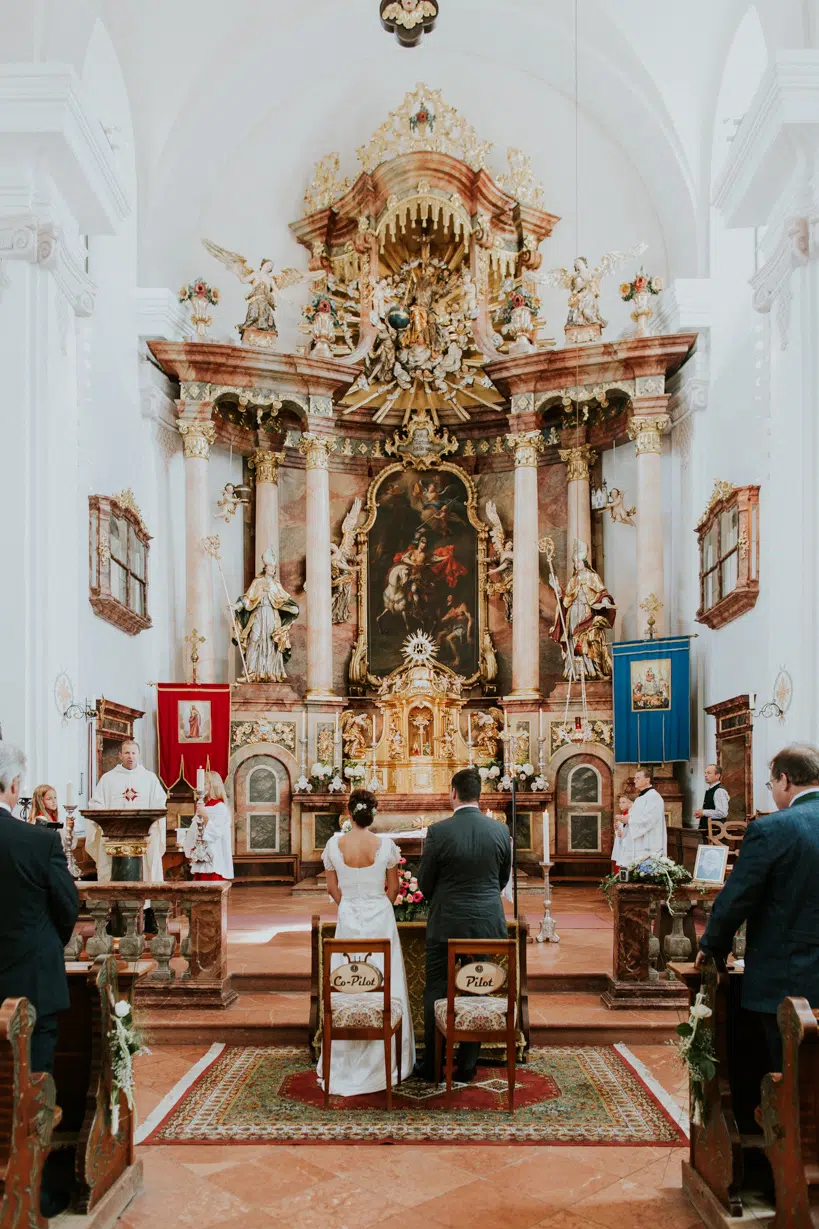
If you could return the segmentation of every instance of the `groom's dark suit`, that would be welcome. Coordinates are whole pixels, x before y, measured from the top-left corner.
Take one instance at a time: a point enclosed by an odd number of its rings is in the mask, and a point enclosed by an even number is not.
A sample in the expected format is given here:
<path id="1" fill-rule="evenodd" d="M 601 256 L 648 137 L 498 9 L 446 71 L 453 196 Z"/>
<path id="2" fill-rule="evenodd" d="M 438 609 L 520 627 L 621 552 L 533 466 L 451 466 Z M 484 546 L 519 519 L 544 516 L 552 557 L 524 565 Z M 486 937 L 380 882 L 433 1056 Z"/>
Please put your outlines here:
<path id="1" fill-rule="evenodd" d="M 448 939 L 487 939 L 508 937 L 500 892 L 508 882 L 511 869 L 511 843 L 507 827 L 483 814 L 476 803 L 458 807 L 451 818 L 431 826 L 428 830 L 418 879 L 420 888 L 430 905 L 426 934 L 425 1035 L 424 1069 L 428 1077 L 437 1079 L 439 1074 L 433 1072 L 435 1035 L 434 1002 L 446 996 Z M 472 1073 L 477 1062 L 479 1047 L 478 1043 L 461 1043 L 458 1057 L 458 1070 L 461 1075 Z"/>

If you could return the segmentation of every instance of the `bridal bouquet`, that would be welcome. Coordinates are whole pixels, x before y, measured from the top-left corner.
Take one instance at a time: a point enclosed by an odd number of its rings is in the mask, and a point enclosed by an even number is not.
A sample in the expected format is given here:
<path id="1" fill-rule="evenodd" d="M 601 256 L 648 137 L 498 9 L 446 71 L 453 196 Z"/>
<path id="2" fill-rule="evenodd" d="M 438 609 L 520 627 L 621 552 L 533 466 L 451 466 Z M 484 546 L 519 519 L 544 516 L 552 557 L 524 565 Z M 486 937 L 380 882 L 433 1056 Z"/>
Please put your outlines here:
<path id="1" fill-rule="evenodd" d="M 418 882 L 412 871 L 406 868 L 406 859 L 401 857 L 399 861 L 399 892 L 394 903 L 395 916 L 397 921 L 409 921 L 426 916 L 427 906 L 423 895 L 419 888 Z"/>

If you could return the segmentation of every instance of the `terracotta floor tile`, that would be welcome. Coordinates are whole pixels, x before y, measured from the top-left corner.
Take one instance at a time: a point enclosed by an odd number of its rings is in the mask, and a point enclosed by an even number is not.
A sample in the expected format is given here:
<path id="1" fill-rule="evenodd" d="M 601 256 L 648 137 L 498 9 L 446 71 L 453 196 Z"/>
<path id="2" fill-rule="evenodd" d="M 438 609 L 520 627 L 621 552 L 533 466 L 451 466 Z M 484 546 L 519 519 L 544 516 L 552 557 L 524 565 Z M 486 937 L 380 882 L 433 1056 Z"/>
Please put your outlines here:
<path id="1" fill-rule="evenodd" d="M 281 1200 L 301 1193 L 327 1180 L 327 1172 L 289 1156 L 279 1158 L 274 1151 L 270 1150 L 267 1157 L 239 1164 L 213 1173 L 209 1178 L 211 1184 L 255 1207 L 262 1206 L 268 1207 Z"/>
<path id="2" fill-rule="evenodd" d="M 267 1212 L 289 1229 L 364 1229 L 394 1212 L 394 1203 L 390 1191 L 366 1189 L 342 1178 L 325 1176 L 325 1180 L 296 1195 L 273 1201 L 266 1206 Z"/>
<path id="3" fill-rule="evenodd" d="M 563 1210 L 539 1223 L 532 1229 L 599 1229 L 598 1225 L 584 1217 L 579 1216 L 573 1210 Z"/>
<path id="4" fill-rule="evenodd" d="M 701 1223 L 692 1206 L 680 1188 L 658 1191 L 655 1184 L 641 1182 L 641 1173 L 628 1177 L 574 1204 L 571 1210 L 608 1229 L 633 1229 L 634 1225 L 662 1225 L 663 1229 L 688 1229 Z"/>
<path id="5" fill-rule="evenodd" d="M 422 1206 L 424 1219 L 428 1216 L 451 1229 L 473 1229 L 485 1225 L 497 1229 L 529 1229 L 547 1216 L 560 1210 L 559 1203 L 551 1204 L 520 1189 L 514 1179 L 514 1171 L 506 1169 L 501 1179 L 479 1179 L 448 1194 L 426 1202 Z"/>
<path id="6" fill-rule="evenodd" d="M 571 1206 L 586 1197 L 611 1185 L 618 1180 L 612 1171 L 596 1164 L 594 1157 L 568 1162 L 557 1155 L 558 1149 L 549 1149 L 547 1156 L 535 1156 L 528 1158 L 509 1172 L 508 1182 L 518 1190 L 557 1208 Z"/>

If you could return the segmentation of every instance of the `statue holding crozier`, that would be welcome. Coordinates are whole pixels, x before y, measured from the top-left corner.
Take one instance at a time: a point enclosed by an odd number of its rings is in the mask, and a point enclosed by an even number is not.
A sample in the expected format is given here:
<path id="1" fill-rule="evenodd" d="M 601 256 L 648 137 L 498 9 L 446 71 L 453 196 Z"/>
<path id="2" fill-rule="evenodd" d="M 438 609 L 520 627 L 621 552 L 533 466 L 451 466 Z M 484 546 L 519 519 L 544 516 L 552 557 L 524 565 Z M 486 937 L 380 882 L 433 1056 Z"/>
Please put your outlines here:
<path id="1" fill-rule="evenodd" d="M 166 847 L 166 794 L 157 776 L 140 765 L 140 748 L 134 740 L 126 740 L 120 748 L 120 763 L 101 777 L 89 802 L 89 809 L 83 813 L 87 821 L 86 850 L 96 863 L 98 881 L 163 882 L 162 858 Z"/>
<path id="2" fill-rule="evenodd" d="M 577 540 L 573 554 L 574 571 L 564 590 L 552 571 L 551 583 L 556 595 L 558 607 L 550 635 L 560 646 L 564 660 L 564 679 L 577 678 L 584 674 L 586 680 L 611 678 L 612 662 L 607 633 L 614 624 L 616 615 L 616 604 L 599 576 L 588 563 L 588 549 L 585 543 Z"/>

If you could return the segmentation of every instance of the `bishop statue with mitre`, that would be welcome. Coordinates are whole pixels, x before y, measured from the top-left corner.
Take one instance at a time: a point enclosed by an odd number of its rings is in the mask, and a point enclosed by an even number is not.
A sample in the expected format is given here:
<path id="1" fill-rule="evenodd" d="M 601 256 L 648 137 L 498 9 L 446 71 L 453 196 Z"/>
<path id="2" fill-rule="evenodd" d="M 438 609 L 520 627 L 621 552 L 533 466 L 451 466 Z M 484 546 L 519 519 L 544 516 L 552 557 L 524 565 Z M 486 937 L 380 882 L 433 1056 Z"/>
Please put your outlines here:
<path id="1" fill-rule="evenodd" d="M 89 809 L 125 810 L 130 809 L 164 809 L 166 805 L 166 793 L 156 775 L 140 765 L 140 747 L 134 740 L 126 740 L 120 747 L 120 763 L 100 777 L 89 803 Z M 152 822 L 149 829 L 147 849 L 142 860 L 142 881 L 156 883 L 164 881 L 162 859 L 166 846 L 166 816 Z M 99 825 L 87 818 L 86 850 L 96 863 L 98 882 L 111 881 L 112 860 L 106 850 L 103 833 Z"/>

